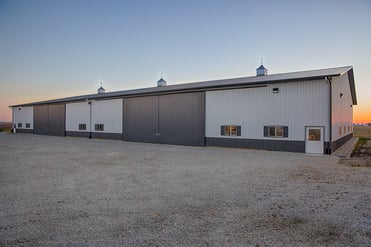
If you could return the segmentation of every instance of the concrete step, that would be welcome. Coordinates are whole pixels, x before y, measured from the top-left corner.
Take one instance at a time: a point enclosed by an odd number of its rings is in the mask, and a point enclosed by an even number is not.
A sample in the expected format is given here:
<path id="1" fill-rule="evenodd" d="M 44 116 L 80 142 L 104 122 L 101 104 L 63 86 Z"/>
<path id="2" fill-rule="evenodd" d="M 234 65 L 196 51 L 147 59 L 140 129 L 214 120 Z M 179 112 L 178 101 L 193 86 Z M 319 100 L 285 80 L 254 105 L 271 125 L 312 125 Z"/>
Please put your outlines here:
<path id="1" fill-rule="evenodd" d="M 332 155 L 342 157 L 350 157 L 354 148 L 355 147 L 357 143 L 359 138 L 357 137 L 353 137 L 345 143 L 338 149 L 334 152 L 333 151 Z"/>

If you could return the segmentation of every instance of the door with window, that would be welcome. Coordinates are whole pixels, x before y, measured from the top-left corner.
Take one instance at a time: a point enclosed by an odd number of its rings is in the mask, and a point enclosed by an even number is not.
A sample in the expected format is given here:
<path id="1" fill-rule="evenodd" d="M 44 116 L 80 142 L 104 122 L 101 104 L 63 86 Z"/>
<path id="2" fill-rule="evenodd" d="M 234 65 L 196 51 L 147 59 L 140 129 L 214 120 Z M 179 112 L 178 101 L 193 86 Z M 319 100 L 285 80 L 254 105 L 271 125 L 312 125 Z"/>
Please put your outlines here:
<path id="1" fill-rule="evenodd" d="M 324 128 L 322 127 L 306 127 L 306 138 L 305 147 L 306 153 L 324 154 Z"/>

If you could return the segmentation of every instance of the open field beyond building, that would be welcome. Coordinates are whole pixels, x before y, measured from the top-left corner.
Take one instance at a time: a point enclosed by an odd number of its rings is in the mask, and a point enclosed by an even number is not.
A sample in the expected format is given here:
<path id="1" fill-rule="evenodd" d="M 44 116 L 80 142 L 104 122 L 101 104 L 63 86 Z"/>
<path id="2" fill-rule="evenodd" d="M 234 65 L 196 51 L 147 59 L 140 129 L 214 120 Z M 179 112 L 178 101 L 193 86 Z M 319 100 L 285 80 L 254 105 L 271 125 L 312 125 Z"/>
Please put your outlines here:
<path id="1" fill-rule="evenodd" d="M 8 134 L 0 133 L 0 246 L 128 246 L 132 245 L 175 246 L 319 246 L 371 246 L 371 168 L 367 166 L 352 166 L 340 161 L 338 157 L 327 155 L 316 155 L 258 150 L 134 143 L 120 141 L 64 137 L 40 136 L 29 134 Z"/>
<path id="2" fill-rule="evenodd" d="M 354 132 L 353 131 L 353 136 L 357 137 L 370 138 L 371 138 L 371 126 L 354 126 L 353 130 Z"/>

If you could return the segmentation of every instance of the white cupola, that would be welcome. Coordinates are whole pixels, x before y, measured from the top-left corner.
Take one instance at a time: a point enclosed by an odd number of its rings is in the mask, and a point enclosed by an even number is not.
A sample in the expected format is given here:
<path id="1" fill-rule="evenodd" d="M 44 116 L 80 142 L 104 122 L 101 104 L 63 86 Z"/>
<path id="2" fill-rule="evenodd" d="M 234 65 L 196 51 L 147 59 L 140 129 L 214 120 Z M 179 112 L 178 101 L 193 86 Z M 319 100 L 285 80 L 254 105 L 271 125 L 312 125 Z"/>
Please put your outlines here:
<path id="1" fill-rule="evenodd" d="M 157 81 L 157 87 L 161 87 L 166 86 L 166 82 L 167 83 L 161 76 L 160 80 Z"/>
<path id="2" fill-rule="evenodd" d="M 101 85 L 98 89 L 97 92 L 98 90 L 98 94 L 104 94 L 105 93 L 105 89 L 102 87 L 102 82 L 99 84 Z"/>
<path id="3" fill-rule="evenodd" d="M 268 74 L 268 71 L 263 65 L 262 63 L 256 70 L 256 76 L 264 76 Z"/>

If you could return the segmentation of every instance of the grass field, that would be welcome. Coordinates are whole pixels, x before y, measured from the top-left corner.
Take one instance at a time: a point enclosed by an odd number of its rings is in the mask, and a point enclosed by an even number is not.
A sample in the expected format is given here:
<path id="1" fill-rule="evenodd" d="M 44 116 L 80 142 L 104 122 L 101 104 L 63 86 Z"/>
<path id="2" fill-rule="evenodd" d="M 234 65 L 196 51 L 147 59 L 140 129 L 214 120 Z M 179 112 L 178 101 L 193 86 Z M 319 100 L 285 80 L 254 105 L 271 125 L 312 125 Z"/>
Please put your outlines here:
<path id="1" fill-rule="evenodd" d="M 12 128 L 12 123 L 10 122 L 0 122 L 0 132 L 3 132 L 10 133 Z"/>

